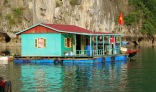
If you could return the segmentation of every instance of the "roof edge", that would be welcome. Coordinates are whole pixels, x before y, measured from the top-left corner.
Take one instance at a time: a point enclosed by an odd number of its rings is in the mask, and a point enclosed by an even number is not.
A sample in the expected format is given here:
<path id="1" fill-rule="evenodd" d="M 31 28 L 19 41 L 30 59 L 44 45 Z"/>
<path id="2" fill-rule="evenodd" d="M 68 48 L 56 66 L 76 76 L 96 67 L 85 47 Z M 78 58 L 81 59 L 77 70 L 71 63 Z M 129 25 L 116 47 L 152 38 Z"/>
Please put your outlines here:
<path id="1" fill-rule="evenodd" d="M 16 33 L 15 34 L 17 35 L 30 29 L 34 27 L 42 24 L 43 23 L 40 23 L 36 24 L 27 28 Z"/>
<path id="2" fill-rule="evenodd" d="M 71 32 L 63 30 L 59 30 L 55 28 L 53 28 L 49 26 L 44 23 L 39 23 L 37 24 L 36 24 L 27 28 L 16 33 L 15 32 L 16 35 L 21 34 L 21 33 L 26 31 L 32 28 L 40 25 L 41 26 L 48 28 L 52 30 L 54 30 L 58 32 L 62 32 L 67 33 L 76 34 L 87 35 L 115 35 L 110 33 L 104 34 L 94 34 L 94 31 L 92 34 L 90 33 L 91 34 L 85 33 L 83 33 Z M 121 34 L 114 34 L 117 35 L 123 35 Z M 74 26 L 75 26 L 75 25 L 74 24 Z"/>

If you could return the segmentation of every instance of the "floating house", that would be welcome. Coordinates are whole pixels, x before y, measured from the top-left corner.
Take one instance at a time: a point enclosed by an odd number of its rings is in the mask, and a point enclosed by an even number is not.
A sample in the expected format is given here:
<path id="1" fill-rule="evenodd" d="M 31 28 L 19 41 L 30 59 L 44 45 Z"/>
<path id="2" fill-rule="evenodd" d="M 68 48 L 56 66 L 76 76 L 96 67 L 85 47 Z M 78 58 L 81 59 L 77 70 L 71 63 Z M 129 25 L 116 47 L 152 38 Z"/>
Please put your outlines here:
<path id="1" fill-rule="evenodd" d="M 122 35 L 121 34 L 117 34 L 105 32 L 95 32 L 73 25 L 52 24 L 50 24 L 41 23 L 32 26 L 24 30 L 20 31 L 15 34 L 21 38 L 21 53 L 20 57 L 45 57 L 52 58 L 53 61 L 60 60 L 64 62 L 71 62 L 76 61 L 81 62 L 79 61 L 87 62 L 87 61 L 91 62 L 107 60 L 112 60 L 112 56 L 114 60 L 125 60 L 128 56 L 124 54 L 120 54 L 121 42 Z"/>

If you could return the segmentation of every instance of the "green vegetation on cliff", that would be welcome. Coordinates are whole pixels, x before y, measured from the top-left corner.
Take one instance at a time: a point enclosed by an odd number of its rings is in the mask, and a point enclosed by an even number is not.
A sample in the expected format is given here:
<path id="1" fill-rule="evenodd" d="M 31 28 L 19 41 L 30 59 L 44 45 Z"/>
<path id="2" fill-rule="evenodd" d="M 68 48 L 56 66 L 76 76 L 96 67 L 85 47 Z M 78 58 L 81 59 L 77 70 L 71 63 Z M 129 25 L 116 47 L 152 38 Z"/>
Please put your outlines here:
<path id="1" fill-rule="evenodd" d="M 126 17 L 125 15 L 125 23 L 127 26 L 131 26 L 129 25 L 135 24 L 142 25 L 140 29 L 140 33 L 141 32 L 148 35 L 149 36 L 153 36 L 156 32 L 156 0 L 129 0 L 129 5 L 133 7 L 134 7 L 131 11 Z"/>
<path id="2" fill-rule="evenodd" d="M 20 7 L 18 8 L 13 8 L 11 13 L 7 14 L 5 17 L 6 20 L 8 20 L 10 25 L 16 25 L 18 23 L 22 23 L 22 19 L 23 13 L 24 8 Z"/>

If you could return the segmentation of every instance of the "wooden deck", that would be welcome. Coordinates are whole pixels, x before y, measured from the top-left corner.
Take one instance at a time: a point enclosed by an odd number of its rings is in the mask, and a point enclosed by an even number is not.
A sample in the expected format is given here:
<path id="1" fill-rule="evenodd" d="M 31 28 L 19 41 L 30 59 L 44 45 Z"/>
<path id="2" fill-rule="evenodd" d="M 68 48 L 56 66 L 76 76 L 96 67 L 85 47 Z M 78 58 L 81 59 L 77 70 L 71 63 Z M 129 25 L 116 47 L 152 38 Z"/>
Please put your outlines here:
<path id="1" fill-rule="evenodd" d="M 129 54 L 113 54 L 111 55 L 103 55 L 99 56 L 101 55 L 97 56 L 65 56 L 59 57 L 61 56 L 14 56 L 14 60 L 13 60 L 15 64 L 21 64 L 30 63 L 41 64 L 45 63 L 45 64 L 49 63 L 48 64 L 52 63 L 57 64 L 75 63 L 82 63 L 80 64 L 87 63 L 101 63 L 106 61 L 110 62 L 108 61 L 125 61 L 129 60 L 128 55 Z"/>
<path id="2" fill-rule="evenodd" d="M 84 60 L 88 59 L 88 60 L 92 59 L 101 58 L 113 57 L 122 56 L 128 56 L 128 54 L 115 54 L 113 55 L 108 55 L 94 56 L 61 56 L 63 57 L 57 56 L 14 56 L 14 59 L 21 59 L 26 60 L 24 59 L 30 60 L 41 59 L 39 60 L 50 59 L 48 60 L 52 59 L 55 60 L 53 59 L 67 60 Z"/>
<path id="3" fill-rule="evenodd" d="M 69 59 L 67 60 L 72 59 L 70 60 L 77 59 L 93 59 L 93 56 L 88 56 L 90 57 L 86 56 L 61 56 L 63 57 L 57 56 L 14 56 L 14 59 L 27 59 L 31 60 L 38 59 L 57 59 L 55 58 L 59 59 L 58 58 L 62 60 L 66 60 Z"/>

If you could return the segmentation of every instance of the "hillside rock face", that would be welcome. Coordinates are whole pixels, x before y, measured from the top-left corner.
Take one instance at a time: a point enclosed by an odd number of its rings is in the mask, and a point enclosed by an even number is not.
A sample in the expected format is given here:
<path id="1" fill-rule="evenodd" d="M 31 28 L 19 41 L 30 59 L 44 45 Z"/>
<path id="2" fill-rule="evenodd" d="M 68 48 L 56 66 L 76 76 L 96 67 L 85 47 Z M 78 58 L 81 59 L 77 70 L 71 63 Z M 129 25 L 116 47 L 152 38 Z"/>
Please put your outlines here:
<path id="1" fill-rule="evenodd" d="M 0 32 L 5 32 L 9 34 L 11 36 L 12 40 L 18 42 L 12 38 L 16 38 L 17 37 L 13 34 L 33 25 L 40 23 L 47 23 L 62 24 L 66 24 L 75 25 L 94 31 L 101 31 L 122 33 L 125 36 L 129 34 L 127 30 L 129 29 L 124 26 L 123 26 L 119 30 L 119 24 L 117 23 L 117 19 L 121 10 L 125 14 L 126 14 L 128 10 L 128 0 L 0 0 L 0 19 L 1 17 L 0 26 Z M 130 31 L 131 35 L 135 36 L 137 34 L 132 31 L 137 29 L 133 29 Z M 3 39 L 2 35 L 0 39 Z"/>

